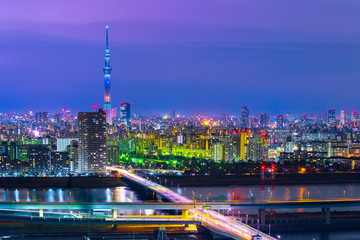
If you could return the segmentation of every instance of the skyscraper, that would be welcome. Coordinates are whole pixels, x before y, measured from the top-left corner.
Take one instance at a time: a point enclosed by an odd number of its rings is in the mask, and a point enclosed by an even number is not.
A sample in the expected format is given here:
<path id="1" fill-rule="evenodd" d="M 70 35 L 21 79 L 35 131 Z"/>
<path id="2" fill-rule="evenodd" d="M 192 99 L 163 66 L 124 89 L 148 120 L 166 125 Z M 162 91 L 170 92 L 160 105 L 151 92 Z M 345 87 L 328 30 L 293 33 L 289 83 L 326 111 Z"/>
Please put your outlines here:
<path id="1" fill-rule="evenodd" d="M 104 83 L 105 87 L 104 98 L 104 108 L 106 115 L 106 123 L 108 124 L 112 124 L 112 120 L 111 103 L 111 97 L 110 86 L 111 82 L 110 80 L 110 76 L 112 69 L 110 65 L 110 54 L 108 46 L 108 26 L 106 26 L 106 39 L 105 58 L 105 65 L 103 69 L 104 75 Z"/>
<path id="2" fill-rule="evenodd" d="M 328 110 L 330 109 L 327 110 L 326 119 L 328 124 L 332 124 L 336 122 L 336 109 L 334 109 L 330 110 L 332 109 Z"/>
<path id="3" fill-rule="evenodd" d="M 351 121 L 354 122 L 358 122 L 359 120 L 359 113 L 355 110 L 351 110 Z"/>
<path id="4" fill-rule="evenodd" d="M 260 116 L 260 127 L 264 129 L 266 129 L 268 125 L 268 114 L 266 113 L 262 114 Z"/>
<path id="5" fill-rule="evenodd" d="M 241 111 L 241 124 L 242 128 L 248 128 L 249 126 L 249 107 L 245 106 L 242 106 Z"/>
<path id="6" fill-rule="evenodd" d="M 277 129 L 284 129 L 284 116 L 280 114 L 277 116 L 277 120 L 276 125 Z"/>
<path id="7" fill-rule="evenodd" d="M 120 103 L 120 122 L 128 126 L 130 125 L 130 110 L 131 104 L 127 102 L 122 102 L 124 103 Z"/>
<path id="8" fill-rule="evenodd" d="M 248 157 L 247 158 L 248 151 L 248 147 L 250 135 L 250 132 L 244 131 L 239 132 L 241 133 L 237 133 L 232 136 L 233 142 L 235 148 L 236 154 L 236 160 L 247 161 Z"/>
<path id="9" fill-rule="evenodd" d="M 347 111 L 345 110 L 341 110 L 340 115 L 340 122 L 343 126 L 347 121 Z"/>
<path id="10" fill-rule="evenodd" d="M 105 113 L 101 108 L 96 112 L 78 112 L 79 142 L 79 173 L 105 173 L 106 159 L 106 118 Z"/>

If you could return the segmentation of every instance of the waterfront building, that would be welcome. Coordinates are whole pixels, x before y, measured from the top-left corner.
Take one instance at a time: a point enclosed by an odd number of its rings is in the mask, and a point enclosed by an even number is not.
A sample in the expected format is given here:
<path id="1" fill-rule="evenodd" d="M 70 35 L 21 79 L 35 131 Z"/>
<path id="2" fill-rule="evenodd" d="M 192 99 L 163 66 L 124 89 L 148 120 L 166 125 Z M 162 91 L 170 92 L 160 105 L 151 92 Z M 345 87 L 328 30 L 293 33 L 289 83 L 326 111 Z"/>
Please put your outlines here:
<path id="1" fill-rule="evenodd" d="M 73 173 L 78 172 L 79 160 L 79 149 L 78 140 L 72 140 L 70 143 L 70 145 L 68 145 L 66 150 L 69 154 L 70 166 L 70 173 Z"/>
<path id="2" fill-rule="evenodd" d="M 28 148 L 30 173 L 34 175 L 46 175 L 50 173 L 51 172 L 50 165 L 50 160 L 51 146 L 49 145 L 29 145 Z"/>
<path id="3" fill-rule="evenodd" d="M 50 161 L 51 165 L 50 168 L 51 170 L 50 171 L 52 175 L 68 175 L 70 172 L 70 166 L 69 153 L 67 152 L 61 152 L 55 151 L 57 152 L 51 152 L 50 157 Z"/>
<path id="4" fill-rule="evenodd" d="M 110 165 L 114 165 L 119 163 L 120 153 L 120 146 L 109 144 L 108 144 L 106 148 L 106 153 L 107 163 Z M 115 140 L 114 143 L 115 144 L 116 144 Z"/>
<path id="5" fill-rule="evenodd" d="M 96 112 L 78 112 L 79 144 L 79 172 L 83 174 L 91 173 L 92 174 L 105 173 L 106 159 L 106 114 L 101 108 Z"/>

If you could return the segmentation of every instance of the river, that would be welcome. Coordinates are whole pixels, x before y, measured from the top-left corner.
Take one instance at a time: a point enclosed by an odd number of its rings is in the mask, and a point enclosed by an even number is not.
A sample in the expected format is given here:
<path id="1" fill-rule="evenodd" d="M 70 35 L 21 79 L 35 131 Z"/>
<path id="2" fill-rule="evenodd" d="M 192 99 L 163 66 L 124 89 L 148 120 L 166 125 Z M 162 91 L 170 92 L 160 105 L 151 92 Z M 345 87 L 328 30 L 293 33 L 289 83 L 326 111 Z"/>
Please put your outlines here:
<path id="1" fill-rule="evenodd" d="M 259 186 L 239 186 L 217 187 L 194 187 L 172 188 L 177 192 L 191 199 L 194 192 L 197 199 L 212 201 L 231 200 L 248 200 L 252 201 L 265 200 L 294 200 L 311 199 L 360 198 L 360 184 L 331 184 L 327 185 L 300 185 L 302 186 L 286 185 L 263 188 Z M 126 187 L 115 187 L 113 188 L 73 188 L 69 189 L 63 188 L 42 188 L 32 189 L 28 188 L 8 189 L 4 188 L 0 189 L 0 201 L 30 201 L 56 202 L 79 201 L 109 201 L 128 202 L 139 201 L 136 193 Z M 347 232 L 336 232 L 322 233 L 318 232 L 298 233 L 277 233 L 285 240 L 360 240 L 360 231 L 349 231 Z M 137 214 L 137 211 L 131 210 L 125 210 L 118 213 L 121 214 Z"/>
<path id="2" fill-rule="evenodd" d="M 322 185 L 291 185 L 269 186 L 262 187 L 258 185 L 240 186 L 212 187 L 182 187 L 172 188 L 174 191 L 191 199 L 195 196 L 199 200 L 213 201 L 236 200 L 250 201 L 273 200 L 299 200 L 316 199 L 320 200 L 331 199 L 351 199 L 360 198 L 360 184 L 326 184 Z M 360 231 L 349 231 L 345 232 L 314 232 L 278 233 L 281 240 L 360 240 Z M 321 211 L 318 209 L 297 209 L 291 211 L 297 211 L 301 212 L 306 211 Z M 359 208 L 342 208 L 342 210 L 359 210 Z M 283 211 L 290 211 L 288 210 L 278 210 L 278 212 Z M 250 211 L 247 213 L 254 213 L 254 211 Z M 242 211 L 243 214 L 248 212 Z"/>

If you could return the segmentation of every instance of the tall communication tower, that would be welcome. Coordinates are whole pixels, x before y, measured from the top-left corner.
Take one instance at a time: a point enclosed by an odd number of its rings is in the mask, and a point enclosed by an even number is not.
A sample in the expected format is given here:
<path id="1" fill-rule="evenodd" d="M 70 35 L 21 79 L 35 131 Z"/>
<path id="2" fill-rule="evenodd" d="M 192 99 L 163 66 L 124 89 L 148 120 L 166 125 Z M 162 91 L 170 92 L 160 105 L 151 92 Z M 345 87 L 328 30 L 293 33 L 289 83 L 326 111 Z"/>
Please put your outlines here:
<path id="1" fill-rule="evenodd" d="M 107 25 L 106 27 L 106 39 L 105 58 L 105 65 L 103 69 L 104 75 L 104 84 L 105 88 L 104 95 L 104 108 L 106 115 L 106 123 L 109 125 L 113 124 L 112 123 L 111 103 L 111 97 L 110 86 L 111 82 L 110 80 L 110 76 L 112 69 L 110 65 L 110 53 L 108 45 L 108 31 L 109 27 Z"/>

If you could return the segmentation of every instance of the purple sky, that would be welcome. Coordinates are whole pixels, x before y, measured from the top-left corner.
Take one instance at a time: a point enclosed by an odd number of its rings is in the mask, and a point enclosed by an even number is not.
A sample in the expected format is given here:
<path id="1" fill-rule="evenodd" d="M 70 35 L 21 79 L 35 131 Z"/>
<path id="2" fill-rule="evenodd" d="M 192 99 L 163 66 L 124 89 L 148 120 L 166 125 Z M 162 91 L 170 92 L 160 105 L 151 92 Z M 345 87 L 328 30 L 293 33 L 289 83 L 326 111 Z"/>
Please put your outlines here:
<path id="1" fill-rule="evenodd" d="M 360 27 L 360 0 L 337 1 L 321 0 L 279 0 L 275 1 L 263 0 L 252 1 L 232 0 L 150 0 L 109 0 L 105 1 L 77 0 L 38 1 L 15 0 L 0 2 L 0 50 L 1 112 L 35 110 L 57 111 L 62 107 L 69 107 L 75 112 L 79 110 L 86 111 L 91 109 L 92 104 L 103 105 L 103 77 L 105 25 L 110 25 L 110 43 L 112 74 L 112 105 L 117 108 L 120 101 L 132 102 L 133 113 L 167 112 L 173 109 L 181 113 L 216 113 L 239 114 L 241 105 L 250 105 L 251 113 L 262 112 L 324 112 L 329 108 L 360 110 Z"/>

